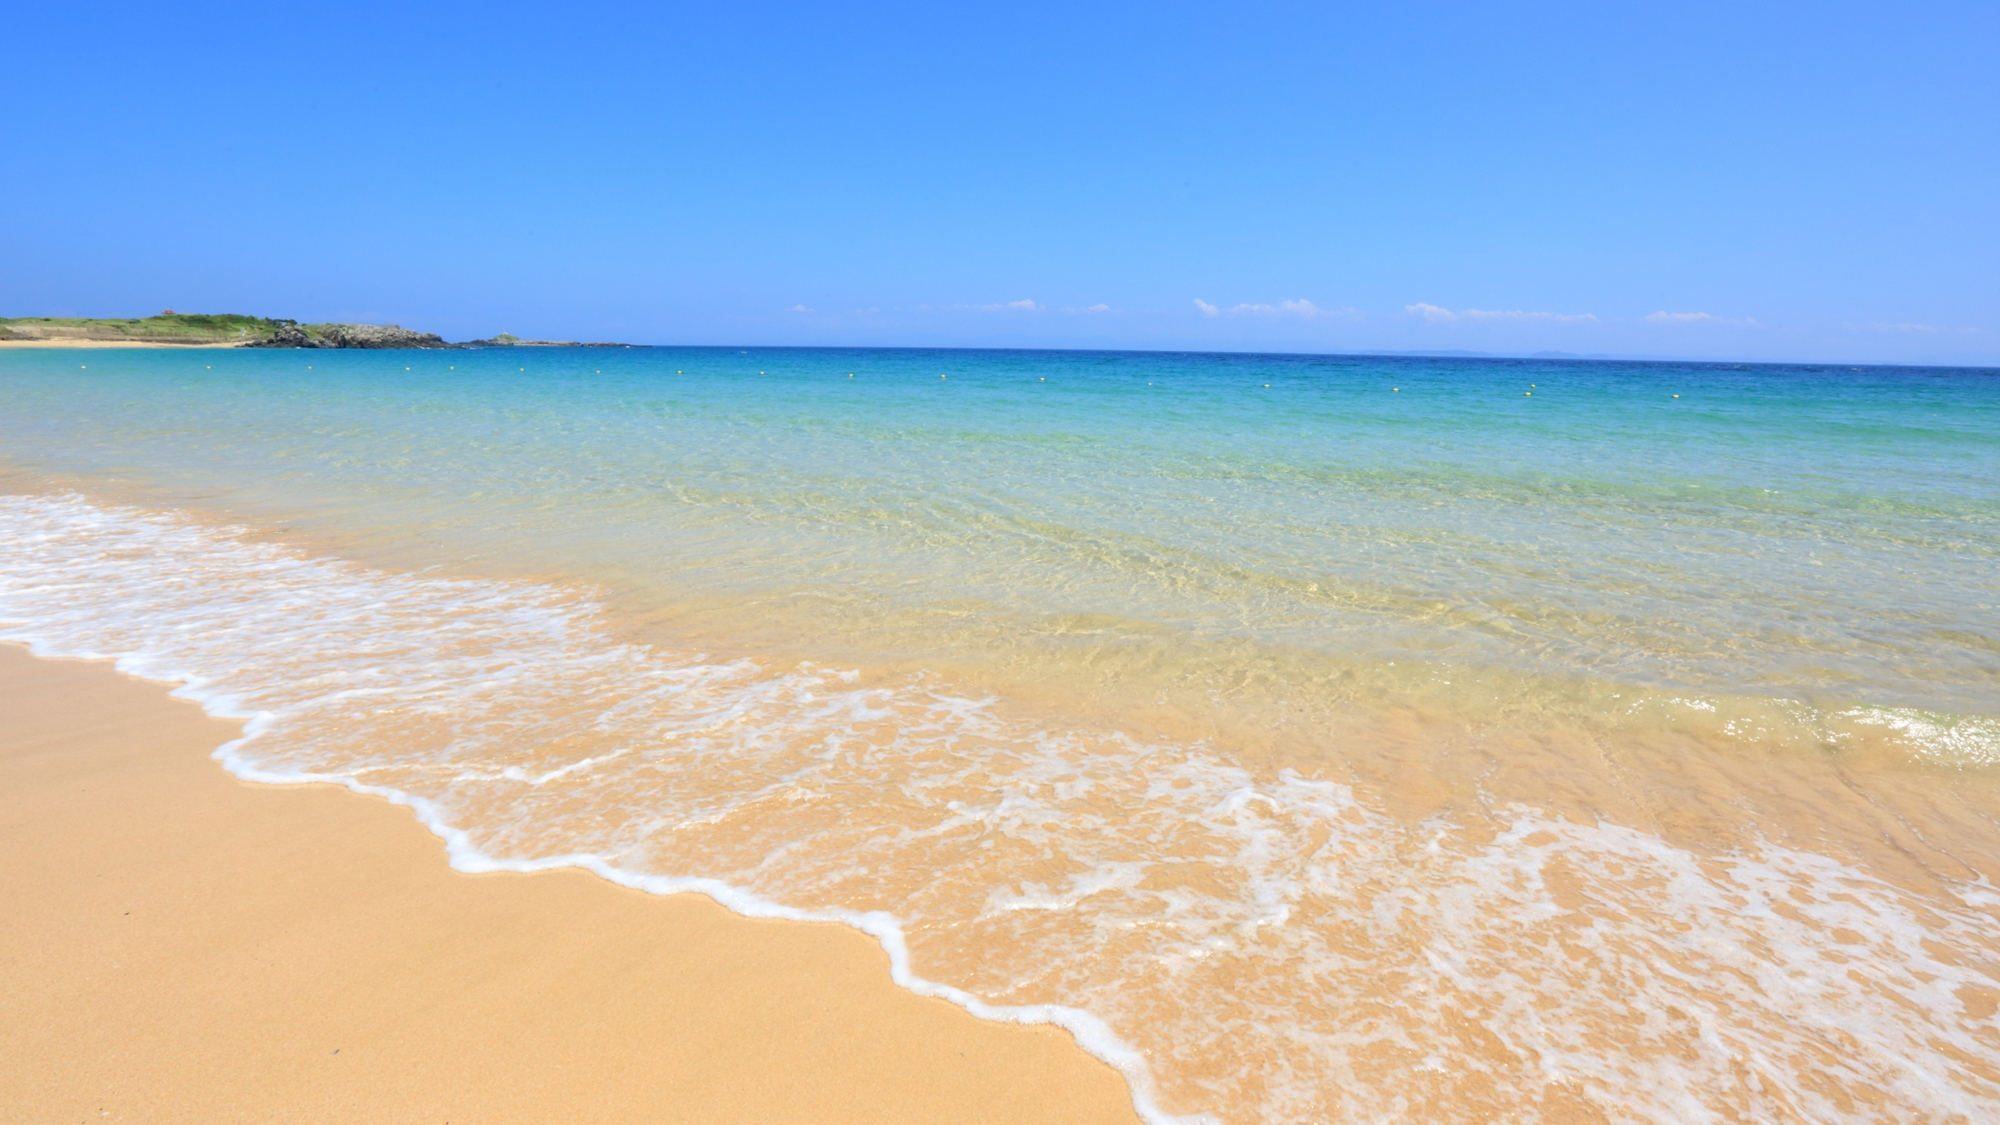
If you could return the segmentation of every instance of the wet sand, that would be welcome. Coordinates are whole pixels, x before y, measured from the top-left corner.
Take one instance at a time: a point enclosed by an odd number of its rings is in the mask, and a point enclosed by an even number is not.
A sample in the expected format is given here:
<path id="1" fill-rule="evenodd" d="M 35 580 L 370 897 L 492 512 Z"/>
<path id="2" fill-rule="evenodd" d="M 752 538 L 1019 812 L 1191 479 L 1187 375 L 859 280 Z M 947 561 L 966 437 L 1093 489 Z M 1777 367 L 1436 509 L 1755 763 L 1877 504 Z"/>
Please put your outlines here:
<path id="1" fill-rule="evenodd" d="M 0 932 L 0 1121 L 297 1122 L 1135 1122 L 1123 1081 L 1057 1030 L 991 1024 L 891 985 L 885 956 L 870 938 L 840 927 L 740 919 L 701 896 L 649 897 L 577 872 L 464 876 L 447 868 L 442 844 L 400 808 L 328 787 L 261 787 L 236 782 L 207 755 L 237 729 L 101 664 L 39 660 L 0 644 Z"/>

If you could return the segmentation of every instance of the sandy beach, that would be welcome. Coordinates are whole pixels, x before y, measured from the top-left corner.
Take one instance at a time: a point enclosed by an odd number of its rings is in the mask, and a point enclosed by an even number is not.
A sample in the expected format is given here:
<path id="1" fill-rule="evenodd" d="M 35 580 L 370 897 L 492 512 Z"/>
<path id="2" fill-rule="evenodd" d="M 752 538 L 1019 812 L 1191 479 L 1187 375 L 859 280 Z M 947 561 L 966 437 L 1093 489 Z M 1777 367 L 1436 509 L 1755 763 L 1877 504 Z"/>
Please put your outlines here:
<path id="1" fill-rule="evenodd" d="M 995 1025 L 895 988 L 873 940 L 842 927 L 745 920 L 698 896 L 649 897 L 576 872 L 465 876 L 446 867 L 443 845 L 400 808 L 329 787 L 258 787 L 235 781 L 208 754 L 238 730 L 102 664 L 36 660 L 17 647 L 0 645 L 0 901 L 0 1120 L 198 1122 L 1134 1122 L 1124 1082 L 1055 1029 Z"/>
<path id="2" fill-rule="evenodd" d="M 32 348 L 102 349 L 109 348 L 151 348 L 196 349 L 233 348 L 242 346 L 240 342 L 205 342 L 187 343 L 157 340 L 108 340 L 51 338 L 47 339 L 0 339 L 0 348 L 11 349 Z"/>

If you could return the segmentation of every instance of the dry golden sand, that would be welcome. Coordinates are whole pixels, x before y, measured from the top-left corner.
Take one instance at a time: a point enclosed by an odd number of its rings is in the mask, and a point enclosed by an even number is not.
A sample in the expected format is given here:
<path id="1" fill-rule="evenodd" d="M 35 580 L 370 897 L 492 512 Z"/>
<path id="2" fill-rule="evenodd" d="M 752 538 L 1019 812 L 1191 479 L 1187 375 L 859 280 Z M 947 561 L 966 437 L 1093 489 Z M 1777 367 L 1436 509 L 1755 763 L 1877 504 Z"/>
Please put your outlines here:
<path id="1" fill-rule="evenodd" d="M 0 1122 L 564 1122 L 1135 1122 L 1122 1080 L 1055 1029 L 986 1024 L 945 1003 L 907 994 L 889 983 L 886 958 L 870 939 L 841 927 L 744 920 L 697 896 L 649 897 L 577 872 L 464 876 L 447 868 L 441 843 L 400 808 L 331 788 L 250 786 L 232 779 L 207 755 L 237 729 L 101 664 L 38 660 L 0 644 L 0 1070 Z"/>

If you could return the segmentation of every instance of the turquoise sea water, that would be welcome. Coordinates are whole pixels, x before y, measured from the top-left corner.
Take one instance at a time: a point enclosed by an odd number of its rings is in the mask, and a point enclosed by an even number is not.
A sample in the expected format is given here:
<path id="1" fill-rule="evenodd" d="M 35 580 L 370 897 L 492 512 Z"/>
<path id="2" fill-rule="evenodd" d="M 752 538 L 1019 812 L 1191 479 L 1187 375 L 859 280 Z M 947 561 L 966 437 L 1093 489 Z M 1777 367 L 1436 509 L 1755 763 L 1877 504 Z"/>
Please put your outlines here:
<path id="1" fill-rule="evenodd" d="M 1405 653 L 1702 688 L 1836 696 L 1951 711 L 2000 712 L 2000 373 L 1960 370 L 1026 352 L 677 349 L 526 352 L 13 352 L 1 356 L 5 454 L 16 469 L 97 479 L 318 534 L 360 535 L 410 557 L 602 581 L 649 610 L 703 597 L 823 599 L 811 625 L 845 632 L 914 617 L 913 628 L 987 639 L 961 606 L 1026 629 L 1081 616 L 1347 653 Z"/>
<path id="2" fill-rule="evenodd" d="M 120 654 L 276 716 L 232 769 L 337 778 L 412 798 L 483 863 L 584 855 L 616 876 L 708 879 L 812 916 L 892 918 L 915 974 L 970 1002 L 1076 1014 L 1085 1041 L 1125 1067 L 1147 1112 L 1251 1121 L 1366 1120 L 1384 1097 L 1430 1120 L 1557 1119 L 1577 1099 L 1614 1120 L 1972 1118 L 2000 1110 L 2000 1078 L 1934 1043 L 2000 1050 L 1977 964 L 1995 964 L 2000 676 L 2000 371 L 1805 366 L 928 350 L 658 348 L 443 351 L 0 350 L 0 482 L 16 499 L 0 617 L 48 649 Z M 1864 1004 L 1819 953 L 1899 973 L 1939 942 L 1955 951 Z M 1630 968 L 1584 971 L 1550 925 L 1593 915 L 1593 958 Z M 448 654 L 384 638 L 444 631 L 495 614 Z M 1806 903 L 1807 921 L 1754 905 L 1759 894 Z M 402 706 L 352 711 L 360 682 Z M 1682 939 L 1659 936 L 1666 917 L 1705 919 Z M 1889 1089 L 1879 1105 L 1826 1091 Z"/>

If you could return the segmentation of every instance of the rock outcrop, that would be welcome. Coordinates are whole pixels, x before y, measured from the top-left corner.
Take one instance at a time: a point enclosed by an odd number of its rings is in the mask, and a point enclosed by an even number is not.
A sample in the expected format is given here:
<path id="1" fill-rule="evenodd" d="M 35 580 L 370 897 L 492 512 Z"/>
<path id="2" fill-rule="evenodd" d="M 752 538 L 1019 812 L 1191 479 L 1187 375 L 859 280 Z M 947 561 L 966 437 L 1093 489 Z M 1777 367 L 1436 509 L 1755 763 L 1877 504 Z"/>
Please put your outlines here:
<path id="1" fill-rule="evenodd" d="M 470 347 L 575 347 L 584 345 L 574 341 L 555 341 L 523 339 L 504 333 L 495 337 L 479 340 L 467 341 L 461 346 Z"/>
<path id="2" fill-rule="evenodd" d="M 529 339 L 522 339 L 506 333 L 502 333 L 494 337 L 478 340 L 467 341 L 457 346 L 466 347 L 613 347 L 631 348 L 637 345 L 602 341 L 596 342 L 560 341 Z"/>
<path id="3" fill-rule="evenodd" d="M 246 343 L 245 347 L 272 348 L 420 348 L 439 349 L 460 347 L 445 341 L 438 335 L 407 330 L 395 325 L 385 326 L 345 324 L 285 325 L 267 338 Z"/>

